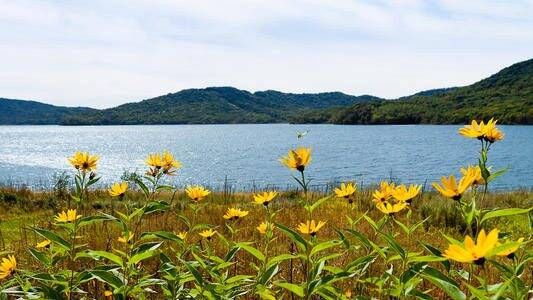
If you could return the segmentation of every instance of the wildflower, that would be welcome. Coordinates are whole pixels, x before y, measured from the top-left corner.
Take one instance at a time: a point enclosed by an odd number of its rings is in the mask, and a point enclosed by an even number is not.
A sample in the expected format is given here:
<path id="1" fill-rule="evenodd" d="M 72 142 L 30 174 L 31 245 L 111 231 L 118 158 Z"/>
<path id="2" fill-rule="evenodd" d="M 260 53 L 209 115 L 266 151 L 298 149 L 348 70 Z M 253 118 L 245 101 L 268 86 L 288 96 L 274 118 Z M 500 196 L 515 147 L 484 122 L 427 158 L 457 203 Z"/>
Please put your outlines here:
<path id="1" fill-rule="evenodd" d="M 4 279 L 13 274 L 16 269 L 17 265 L 17 261 L 13 255 L 10 255 L 6 258 L 2 258 L 2 262 L 0 264 L 0 279 Z"/>
<path id="2" fill-rule="evenodd" d="M 524 238 L 520 238 L 515 242 L 507 242 L 509 243 L 513 243 L 516 245 L 511 246 L 508 248 L 503 250 L 496 253 L 497 256 L 506 256 L 506 257 L 511 259 L 514 258 L 514 254 L 520 247 L 523 244 Z M 502 245 L 498 242 L 496 246 L 499 246 Z"/>
<path id="3" fill-rule="evenodd" d="M 404 202 L 400 202 L 392 204 L 387 201 L 383 201 L 385 202 L 378 202 L 377 201 L 376 206 L 381 212 L 390 216 L 406 208 L 408 203 Z"/>
<path id="4" fill-rule="evenodd" d="M 385 181 L 380 182 L 380 187 L 379 189 L 374 191 L 373 196 L 373 202 L 384 202 L 389 200 L 392 196 L 393 190 L 394 192 L 395 187 L 394 183 L 390 183 Z"/>
<path id="5" fill-rule="evenodd" d="M 180 238 L 181 240 L 185 241 L 187 236 L 187 232 L 183 231 L 176 233 L 176 236 Z"/>
<path id="6" fill-rule="evenodd" d="M 307 223 L 300 223 L 298 227 L 298 230 L 303 234 L 308 234 L 312 236 L 312 237 L 316 236 L 317 233 L 326 223 L 322 221 L 318 221 L 316 224 L 315 220 L 313 220 L 309 221 L 309 220 L 305 222 Z"/>
<path id="7" fill-rule="evenodd" d="M 334 189 L 334 191 L 337 197 L 340 198 L 349 199 L 349 202 L 352 203 L 353 201 L 350 196 L 351 196 L 356 192 L 356 188 L 352 183 L 344 184 L 346 183 L 341 183 L 339 187 Z"/>
<path id="8" fill-rule="evenodd" d="M 126 182 L 122 182 L 120 183 L 114 183 L 110 188 L 108 191 L 109 195 L 113 197 L 123 197 L 126 192 L 128 188 L 128 183 Z"/>
<path id="9" fill-rule="evenodd" d="M 175 172 L 181 167 L 181 163 L 175 159 L 173 155 L 169 152 L 168 151 L 164 151 L 161 157 L 162 159 L 162 163 L 163 173 L 169 175 L 174 175 Z"/>
<path id="10" fill-rule="evenodd" d="M 265 234 L 267 231 L 271 226 L 270 224 L 266 222 L 263 222 L 258 226 L 256 228 L 260 234 Z"/>
<path id="11" fill-rule="evenodd" d="M 145 161 L 145 162 L 147 165 L 156 169 L 160 169 L 163 167 L 164 163 L 161 155 L 157 153 L 152 153 L 148 155 Z"/>
<path id="12" fill-rule="evenodd" d="M 289 151 L 287 156 L 280 158 L 280 162 L 288 168 L 297 170 L 303 172 L 305 168 L 311 161 L 311 148 L 300 147 Z"/>
<path id="13" fill-rule="evenodd" d="M 461 168 L 460 171 L 463 176 L 471 177 L 473 181 L 472 180 L 472 185 L 480 185 L 484 184 L 484 180 L 482 176 L 480 167 L 478 166 L 468 166 L 465 168 Z"/>
<path id="14" fill-rule="evenodd" d="M 235 208 L 229 208 L 223 218 L 229 220 L 236 220 L 245 216 L 250 212 L 246 211 L 242 211 L 241 209 Z"/>
<path id="15" fill-rule="evenodd" d="M 125 244 L 127 244 L 131 242 L 134 236 L 134 233 L 130 232 L 129 233 L 127 236 L 125 235 L 117 238 L 118 242 Z"/>
<path id="16" fill-rule="evenodd" d="M 212 229 L 207 229 L 199 233 L 199 235 L 208 240 L 211 240 L 213 235 L 217 232 L 216 231 Z"/>
<path id="17" fill-rule="evenodd" d="M 504 138 L 504 134 L 503 133 L 499 128 L 495 127 L 491 127 L 486 130 L 484 136 L 485 141 L 490 142 L 488 143 L 493 143 L 496 141 L 502 140 Z"/>
<path id="18" fill-rule="evenodd" d="M 111 299 L 113 295 L 113 292 L 109 290 L 105 290 L 107 291 L 104 291 L 104 296 L 109 299 Z"/>
<path id="19" fill-rule="evenodd" d="M 77 151 L 73 156 L 68 159 L 71 165 L 78 170 L 85 172 L 89 172 L 95 170 L 97 166 L 97 163 L 99 159 L 99 157 L 95 155 L 91 155 L 87 152 L 81 152 Z"/>
<path id="20" fill-rule="evenodd" d="M 419 194 L 421 189 L 421 185 L 411 185 L 407 188 L 406 186 L 402 184 L 402 185 L 398 186 L 392 191 L 392 195 L 396 200 L 400 202 L 404 202 L 408 204 L 410 204 L 413 199 Z"/>
<path id="21" fill-rule="evenodd" d="M 484 122 L 482 121 L 478 124 L 476 120 L 472 120 L 470 125 L 466 125 L 463 127 L 459 129 L 459 133 L 465 137 L 470 138 L 475 138 L 480 140 L 482 139 L 484 134 L 485 126 Z"/>
<path id="22" fill-rule="evenodd" d="M 211 193 L 210 191 L 201 186 L 197 185 L 195 186 L 190 186 L 185 189 L 187 190 L 185 190 L 188 196 L 191 200 L 198 201 L 202 200 Z"/>
<path id="23" fill-rule="evenodd" d="M 460 200 L 463 194 L 472 184 L 475 179 L 473 176 L 473 174 L 467 173 L 460 180 L 458 186 L 454 177 L 452 174 L 449 178 L 443 177 L 441 178 L 442 186 L 435 182 L 432 185 L 436 190 L 444 196 L 450 198 L 454 200 Z"/>
<path id="24" fill-rule="evenodd" d="M 77 211 L 74 209 L 70 209 L 65 212 L 66 211 L 62 211 L 62 212 L 57 214 L 55 218 L 55 221 L 59 223 L 66 223 L 73 222 L 82 217 L 80 216 L 82 215 L 77 215 Z"/>
<path id="25" fill-rule="evenodd" d="M 269 191 L 267 192 L 259 193 L 254 195 L 254 201 L 255 203 L 265 205 L 263 206 L 268 206 L 269 203 L 274 200 L 274 199 L 278 194 L 277 192 L 273 191 Z"/>
<path id="26" fill-rule="evenodd" d="M 492 251 L 495 247 L 498 241 L 498 229 L 493 229 L 487 236 L 483 229 L 479 232 L 476 243 L 468 234 L 465 238 L 463 245 L 457 244 L 450 244 L 448 248 L 443 255 L 446 258 L 465 263 L 474 263 L 481 266 L 485 261 L 486 258 L 492 255 Z"/>
<path id="27" fill-rule="evenodd" d="M 47 239 L 42 241 L 38 243 L 37 242 L 36 248 L 48 248 L 50 247 L 51 241 Z"/>

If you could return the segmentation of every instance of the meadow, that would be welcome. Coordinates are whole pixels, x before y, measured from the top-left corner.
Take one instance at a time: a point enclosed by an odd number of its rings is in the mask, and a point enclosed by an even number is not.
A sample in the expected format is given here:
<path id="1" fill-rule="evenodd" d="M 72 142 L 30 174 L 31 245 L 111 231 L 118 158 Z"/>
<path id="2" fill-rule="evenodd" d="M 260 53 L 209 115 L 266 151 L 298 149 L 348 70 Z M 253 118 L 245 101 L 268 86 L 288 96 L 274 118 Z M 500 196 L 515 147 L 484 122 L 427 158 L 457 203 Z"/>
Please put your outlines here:
<path id="1" fill-rule="evenodd" d="M 175 187 L 168 185 L 170 176 L 179 176 L 180 162 L 169 152 L 147 154 L 145 174 L 123 178 L 105 190 L 97 188 L 99 156 L 79 151 L 69 158 L 74 181 L 59 180 L 53 190 L 37 192 L 28 189 L 3 187 L 0 191 L 0 245 L 3 249 L 0 270 L 1 297 L 29 299 L 387 299 L 529 299 L 533 287 L 532 260 L 533 192 L 529 190 L 491 192 L 491 183 L 506 172 L 490 168 L 490 149 L 506 141 L 493 119 L 486 123 L 474 121 L 460 129 L 458 138 L 469 138 L 480 145 L 479 164 L 451 171 L 440 181 L 426 185 L 386 181 L 363 187 L 347 182 L 318 189 L 310 186 L 306 167 L 312 163 L 312 146 L 300 146 L 280 155 L 280 166 L 293 173 L 298 189 L 281 191 L 260 190 L 243 193 L 230 190 L 212 191 L 202 186 Z"/>

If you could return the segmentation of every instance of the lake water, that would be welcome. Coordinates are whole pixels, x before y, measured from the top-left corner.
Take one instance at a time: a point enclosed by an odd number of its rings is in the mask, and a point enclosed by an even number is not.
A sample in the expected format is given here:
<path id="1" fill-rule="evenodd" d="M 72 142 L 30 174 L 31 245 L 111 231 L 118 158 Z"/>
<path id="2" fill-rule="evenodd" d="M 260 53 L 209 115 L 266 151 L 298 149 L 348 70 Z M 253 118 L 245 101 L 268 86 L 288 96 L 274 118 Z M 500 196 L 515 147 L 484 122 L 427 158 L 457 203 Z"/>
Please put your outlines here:
<path id="1" fill-rule="evenodd" d="M 124 171 L 144 171 L 144 159 L 148 153 L 170 150 L 183 165 L 173 183 L 179 185 L 198 183 L 216 187 L 222 186 L 226 177 L 233 186 L 240 189 L 273 185 L 281 188 L 293 183 L 290 172 L 277 161 L 279 157 L 286 154 L 289 149 L 300 144 L 313 147 L 313 160 L 307 172 L 314 184 L 323 184 L 336 181 L 351 180 L 366 184 L 391 177 L 402 182 L 422 184 L 450 174 L 458 175 L 460 166 L 477 162 L 479 142 L 461 137 L 457 133 L 459 126 L 408 125 L 404 126 L 356 126 L 268 124 L 264 125 L 186 125 L 164 126 L 101 126 L 73 127 L 51 126 L 0 126 L 0 184 L 26 184 L 32 186 L 49 186 L 55 173 L 71 170 L 66 158 L 77 150 L 88 151 L 101 157 L 98 170 L 104 184 L 119 180 Z M 501 126 L 506 135 L 504 141 L 492 145 L 489 161 L 496 168 L 510 167 L 509 172 L 494 183 L 494 188 L 509 189 L 524 187 L 533 188 L 533 126 Z M 309 130 L 308 134 L 299 141 L 296 137 L 296 132 Z"/>

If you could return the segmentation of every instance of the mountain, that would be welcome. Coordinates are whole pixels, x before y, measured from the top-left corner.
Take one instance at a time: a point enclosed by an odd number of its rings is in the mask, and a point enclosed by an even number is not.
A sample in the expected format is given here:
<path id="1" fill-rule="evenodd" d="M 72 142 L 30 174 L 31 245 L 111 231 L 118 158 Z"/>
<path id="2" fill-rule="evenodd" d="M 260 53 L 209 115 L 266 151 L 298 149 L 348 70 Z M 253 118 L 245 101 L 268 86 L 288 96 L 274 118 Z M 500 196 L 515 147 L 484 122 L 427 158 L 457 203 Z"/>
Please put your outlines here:
<path id="1" fill-rule="evenodd" d="M 227 123 L 266 123 L 287 122 L 292 115 L 312 110 L 336 107 L 345 107 L 355 103 L 372 101 L 380 98 L 369 96 L 351 96 L 339 92 L 312 94 L 293 94 L 274 91 L 265 91 L 252 93 L 231 87 L 211 87 L 202 89 L 189 89 L 135 103 L 130 103 L 107 109 L 96 111 L 90 113 L 82 112 L 70 115 L 62 119 L 61 124 L 68 125 L 154 124 L 204 124 Z"/>
<path id="2" fill-rule="evenodd" d="M 16 125 L 29 124 L 36 125 L 59 124 L 64 117 L 74 114 L 89 113 L 95 111 L 94 109 L 78 107 L 74 108 L 50 105 L 34 101 L 19 100 L 0 98 L 0 125 Z"/>
<path id="3" fill-rule="evenodd" d="M 323 118 L 328 122 L 339 124 L 408 124 L 431 123 L 437 124 L 464 123 L 472 119 L 487 119 L 494 117 L 502 123 L 509 124 L 533 124 L 533 58 L 510 66 L 487 78 L 468 86 L 426 91 L 394 100 L 380 101 L 375 101 L 371 103 L 358 103 L 346 108 L 333 111 L 323 110 Z M 316 118 L 317 111 L 311 117 L 300 116 L 303 122 L 307 118 L 310 123 Z"/>
<path id="4" fill-rule="evenodd" d="M 274 123 L 281 122 L 304 123 L 369 124 L 408 124 L 431 123 L 437 124 L 464 123 L 472 119 L 486 119 L 494 117 L 507 124 L 533 124 L 533 58 L 510 66 L 487 78 L 468 86 L 429 90 L 392 100 L 387 100 L 369 95 L 353 96 L 337 92 L 310 94 L 294 94 L 270 90 L 251 93 L 231 87 L 212 87 L 200 89 L 188 89 L 150 99 L 101 110 L 80 107 L 74 108 L 55 106 L 33 101 L 0 99 L 0 124 L 48 124 L 81 125 L 144 124 L 204 124 L 227 123 Z"/>

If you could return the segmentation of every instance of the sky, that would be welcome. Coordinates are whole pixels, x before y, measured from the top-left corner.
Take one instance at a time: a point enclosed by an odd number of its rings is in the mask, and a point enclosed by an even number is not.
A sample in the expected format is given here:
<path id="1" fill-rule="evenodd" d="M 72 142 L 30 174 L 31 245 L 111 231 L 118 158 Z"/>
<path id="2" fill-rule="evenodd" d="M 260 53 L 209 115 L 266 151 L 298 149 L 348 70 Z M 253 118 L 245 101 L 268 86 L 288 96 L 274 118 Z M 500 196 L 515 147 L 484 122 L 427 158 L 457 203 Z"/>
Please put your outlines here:
<path id="1" fill-rule="evenodd" d="M 510 65 L 533 57 L 533 0 L 495 1 L 467 0 L 393 0 L 389 1 L 309 0 L 228 1 L 224 0 L 127 0 L 58 1 L 0 0 L 0 97 L 41 101 L 57 105 L 105 108 L 179 91 L 183 89 L 213 86 L 231 86 L 252 91 L 271 89 L 295 93 L 337 91 L 355 95 L 369 94 L 389 98 L 404 96 L 423 90 L 471 84 Z"/>

